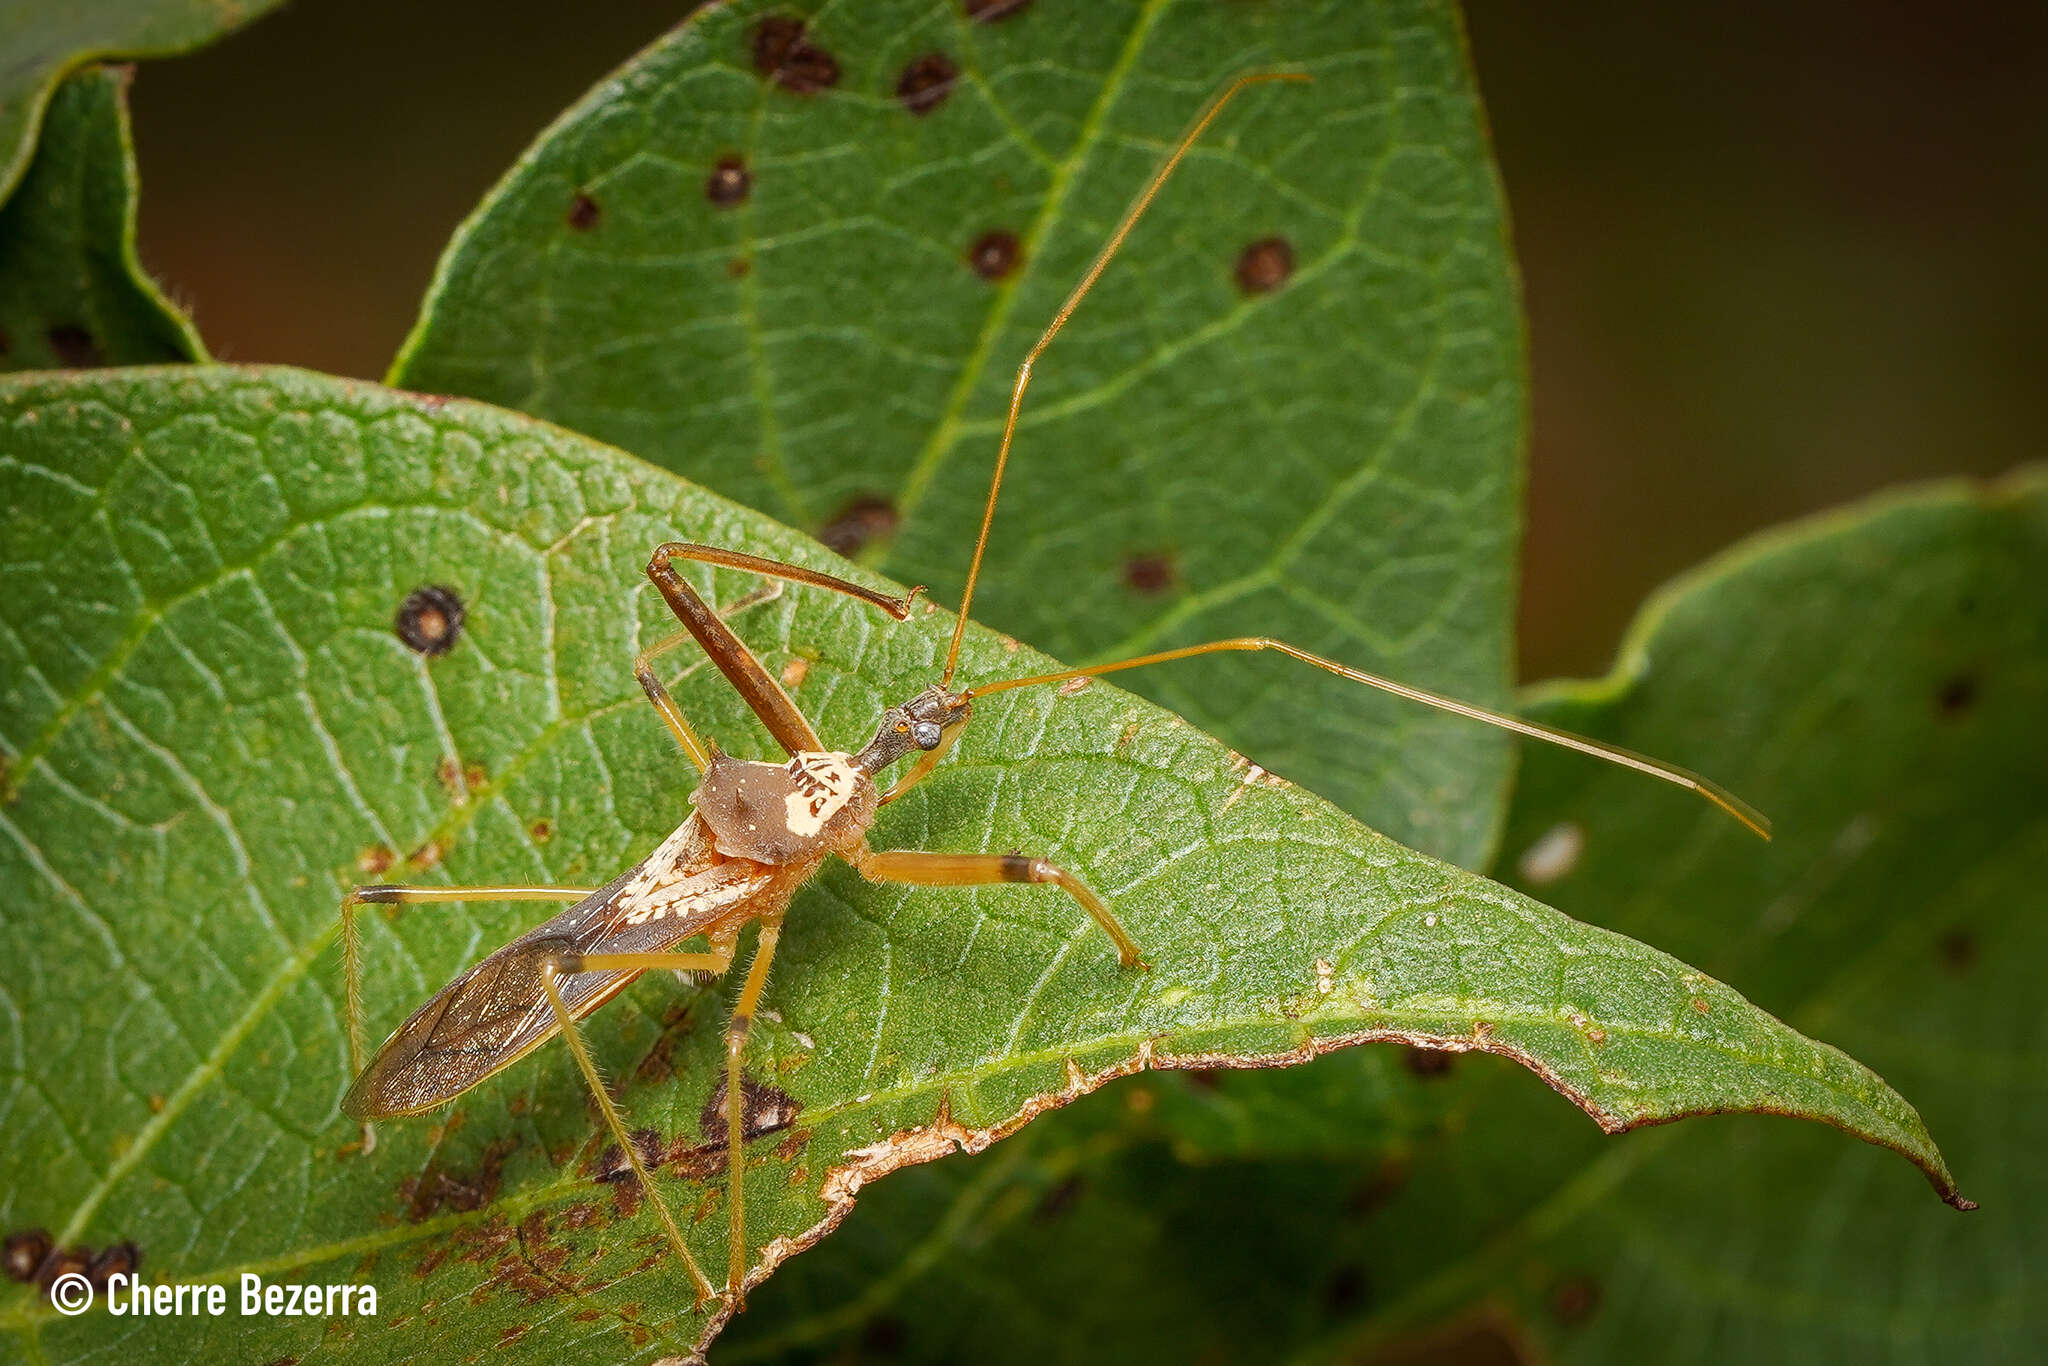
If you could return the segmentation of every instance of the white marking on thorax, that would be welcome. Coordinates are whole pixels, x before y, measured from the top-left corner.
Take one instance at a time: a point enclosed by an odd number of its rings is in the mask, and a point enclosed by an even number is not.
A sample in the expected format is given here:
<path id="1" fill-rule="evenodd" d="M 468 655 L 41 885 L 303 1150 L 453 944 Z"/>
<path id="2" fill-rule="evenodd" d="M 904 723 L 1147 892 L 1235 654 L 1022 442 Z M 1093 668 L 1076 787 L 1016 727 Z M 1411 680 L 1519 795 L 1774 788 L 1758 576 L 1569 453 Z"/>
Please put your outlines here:
<path id="1" fill-rule="evenodd" d="M 855 793 L 861 775 L 845 754 L 803 751 L 792 757 L 786 768 L 795 783 L 795 790 L 785 798 L 785 821 L 791 834 L 807 837 L 816 835 L 831 817 L 844 807 Z"/>

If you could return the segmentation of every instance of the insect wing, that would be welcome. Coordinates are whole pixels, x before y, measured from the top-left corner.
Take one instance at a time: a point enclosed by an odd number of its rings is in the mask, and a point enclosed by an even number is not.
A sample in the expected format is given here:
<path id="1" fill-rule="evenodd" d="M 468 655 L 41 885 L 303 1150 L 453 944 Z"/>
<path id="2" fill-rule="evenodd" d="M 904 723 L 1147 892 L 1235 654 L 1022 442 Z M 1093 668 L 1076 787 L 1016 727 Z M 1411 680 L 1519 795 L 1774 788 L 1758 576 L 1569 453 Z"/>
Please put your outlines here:
<path id="1" fill-rule="evenodd" d="M 669 850 L 667 845 L 644 864 L 495 952 L 449 984 L 390 1036 L 341 1102 L 344 1113 L 365 1119 L 412 1113 L 438 1105 L 466 1091 L 554 1036 L 560 1026 L 543 983 L 543 965 L 553 956 L 664 951 L 723 918 L 772 881 L 769 870 L 747 863 L 724 862 L 684 877 L 651 877 L 649 868 Z M 557 987 L 572 1018 L 582 1018 L 622 990 L 638 972 L 588 971 L 559 977 Z"/>

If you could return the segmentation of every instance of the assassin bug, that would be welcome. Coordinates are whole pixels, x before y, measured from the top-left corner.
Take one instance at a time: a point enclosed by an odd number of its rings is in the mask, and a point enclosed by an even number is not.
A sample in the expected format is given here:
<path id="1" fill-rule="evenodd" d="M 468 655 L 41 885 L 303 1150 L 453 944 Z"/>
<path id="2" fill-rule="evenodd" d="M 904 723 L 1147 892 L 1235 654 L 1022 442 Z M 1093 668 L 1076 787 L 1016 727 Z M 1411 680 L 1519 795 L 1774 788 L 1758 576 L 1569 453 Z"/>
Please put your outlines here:
<path id="1" fill-rule="evenodd" d="M 721 616 L 673 567 L 682 559 L 845 594 L 905 620 L 920 589 L 896 598 L 830 574 L 733 550 L 676 541 L 657 547 L 645 571 L 684 628 L 640 652 L 634 675 L 701 777 L 690 815 L 644 860 L 599 890 L 548 886 L 365 886 L 349 892 L 341 908 L 351 1052 L 359 1072 L 341 1107 L 369 1130 L 369 1121 L 426 1111 L 458 1096 L 561 1033 L 616 1143 L 652 1203 L 703 1304 L 720 1293 L 695 1261 L 575 1026 L 645 970 L 691 970 L 721 974 L 731 967 L 744 926 L 759 923 L 757 945 L 726 1033 L 725 1116 L 730 1250 L 726 1295 L 739 1307 L 748 1263 L 741 1194 L 745 1148 L 742 1054 L 792 896 L 832 856 L 843 858 L 870 881 L 939 886 L 1021 882 L 1060 886 L 1109 933 L 1124 968 L 1145 968 L 1137 945 L 1105 902 L 1078 876 L 1050 861 L 1021 854 L 875 851 L 866 842 L 877 811 L 929 776 L 965 728 L 977 698 L 1215 652 L 1272 650 L 1370 687 L 1625 765 L 1695 791 L 1768 839 L 1765 818 L 1727 792 L 1689 772 L 1599 743 L 1373 676 L 1267 637 L 1233 638 L 1047 674 L 952 688 L 964 632 L 1022 402 L 1036 360 L 1069 318 L 1192 144 L 1238 92 L 1259 81 L 1307 79 L 1287 72 L 1242 76 L 1211 102 L 1145 187 L 1017 370 L 984 512 L 939 682 L 884 712 L 871 739 L 859 751 L 829 751 L 802 713 Z M 363 1067 L 359 938 L 353 912 L 363 904 L 440 902 L 554 900 L 576 903 L 459 976 L 395 1031 Z M 702 649 L 789 757 L 783 764 L 733 759 L 697 734 L 653 669 L 656 658 L 692 640 Z M 883 772 L 907 758 L 911 764 L 886 789 L 877 784 Z M 705 949 L 684 953 L 675 947 L 701 935 Z"/>

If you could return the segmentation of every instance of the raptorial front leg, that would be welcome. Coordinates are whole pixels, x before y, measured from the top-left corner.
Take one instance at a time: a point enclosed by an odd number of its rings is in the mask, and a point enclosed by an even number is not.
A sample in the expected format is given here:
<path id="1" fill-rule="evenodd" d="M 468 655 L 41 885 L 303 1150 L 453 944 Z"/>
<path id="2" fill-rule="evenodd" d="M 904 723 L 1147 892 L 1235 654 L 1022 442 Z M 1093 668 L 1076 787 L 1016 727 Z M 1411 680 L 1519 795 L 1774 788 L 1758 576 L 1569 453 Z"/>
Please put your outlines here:
<path id="1" fill-rule="evenodd" d="M 1115 941 L 1122 966 L 1148 970 L 1137 946 L 1098 894 L 1076 875 L 1046 860 L 1017 854 L 951 853 L 906 850 L 875 851 L 863 845 L 849 858 L 857 870 L 870 881 L 932 886 L 955 886 L 1012 883 L 1058 884 L 1084 908 Z"/>
<path id="2" fill-rule="evenodd" d="M 657 658 L 695 640 L 693 633 L 686 629 L 674 632 L 639 652 L 635 660 L 634 671 L 636 679 L 687 755 L 701 772 L 710 764 L 710 749 L 687 720 L 652 666 Z M 727 621 L 749 608 L 780 597 L 783 585 L 772 580 L 719 611 L 718 615 Z"/>
<path id="3" fill-rule="evenodd" d="M 552 956 L 542 964 L 542 981 L 562 1034 L 612 1135 L 649 1200 L 654 1204 L 670 1242 L 694 1283 L 698 1306 L 718 1295 L 690 1252 L 670 1207 L 658 1189 L 605 1086 L 558 987 L 560 979 L 580 972 L 631 972 L 665 970 L 696 970 L 722 974 L 730 965 L 734 951 L 734 936 L 727 934 L 711 938 L 709 952 L 693 953 L 650 952 Z"/>
<path id="4" fill-rule="evenodd" d="M 579 901 L 591 895 L 592 889 L 544 885 L 440 886 L 374 885 L 354 888 L 343 898 L 340 908 L 345 980 L 345 1001 L 351 1077 L 361 1076 L 366 1051 L 362 1027 L 361 957 L 360 936 L 354 917 L 357 906 L 367 904 L 443 904 L 468 901 Z M 375 1150 L 374 1127 L 366 1120 L 362 1125 L 364 1153 Z"/>
<path id="5" fill-rule="evenodd" d="M 769 578 L 827 589 L 872 604 L 900 620 L 906 618 L 918 589 L 898 598 L 826 573 L 746 553 L 685 542 L 668 542 L 656 548 L 645 571 L 683 625 L 787 754 L 824 749 L 822 740 L 787 693 L 718 614 L 674 568 L 673 560 L 689 560 L 759 574 Z"/>

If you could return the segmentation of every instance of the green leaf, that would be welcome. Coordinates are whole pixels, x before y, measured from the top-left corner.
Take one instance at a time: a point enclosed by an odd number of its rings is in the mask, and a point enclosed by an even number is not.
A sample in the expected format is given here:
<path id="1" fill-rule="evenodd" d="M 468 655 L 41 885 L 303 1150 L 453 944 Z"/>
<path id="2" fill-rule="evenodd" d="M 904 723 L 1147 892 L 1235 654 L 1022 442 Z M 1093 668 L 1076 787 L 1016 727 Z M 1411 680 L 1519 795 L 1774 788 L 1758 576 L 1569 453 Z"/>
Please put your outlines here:
<path id="1" fill-rule="evenodd" d="M 1613 678 L 1539 691 L 1533 714 L 1646 750 L 1701 743 L 1778 816 L 1779 841 L 1765 860 L 1676 828 L 1632 783 L 1533 751 L 1510 826 L 1510 876 L 1616 929 L 1671 940 L 1808 1031 L 1840 1040 L 1920 1097 L 1984 1208 L 1963 1221 L 1945 1215 L 1884 1156 L 1810 1127 L 1720 1119 L 1601 1143 L 1494 1059 L 1460 1059 L 1449 1072 L 1412 1071 L 1388 1050 L 1358 1050 L 1291 1073 L 1221 1074 L 1192 1087 L 1164 1077 L 1141 1118 L 1106 1140 L 1103 1119 L 1061 1116 L 1034 1131 L 1031 1149 L 918 1173 L 879 1191 L 840 1237 L 765 1293 L 721 1349 L 726 1361 L 799 1360 L 865 1331 L 903 1342 L 897 1360 L 1022 1360 L 1235 1359 L 1354 1362 L 1395 1337 L 1452 1337 L 1476 1319 L 1518 1355 L 1583 1363 L 1635 1361 L 1676 1334 L 1707 1359 L 1990 1362 L 2027 1359 L 2048 1330 L 2048 1260 L 2038 1236 L 2048 1205 L 2038 1168 L 2048 1122 L 2030 1051 L 2045 1022 L 2038 982 L 2048 926 L 2033 910 L 2048 861 L 2048 628 L 2035 587 L 2048 575 L 2048 470 L 1993 485 L 1948 484 L 1895 494 L 1760 538 L 1668 588 L 1644 614 Z M 1563 822 L 1584 832 L 1577 862 L 1537 860 L 1538 883 L 1512 869 Z M 1057 1322 L 1017 1306 L 1059 1304 Z"/>
<path id="2" fill-rule="evenodd" d="M 274 8 L 279 0 L 65 0 L 61 3 L 17 3 L 0 10 L 0 130 L 0 203 L 14 191 L 33 154 L 48 103 L 67 74 L 96 59 L 167 56 L 201 47 Z"/>
<path id="3" fill-rule="evenodd" d="M 1016 367 L 1168 149 L 1230 76 L 1284 67 L 1314 82 L 1250 90 L 1211 128 L 1036 370 L 975 616 L 1053 653 L 1083 663 L 1229 635 L 1264 634 L 1484 704 L 1505 700 L 1510 672 L 1525 365 L 1502 207 L 1454 9 L 1443 0 L 981 6 L 1002 19 L 971 22 L 956 2 L 864 0 L 821 7 L 777 80 L 756 69 L 759 43 L 792 13 L 782 0 L 745 0 L 704 10 L 603 83 L 540 138 L 452 243 L 392 383 L 495 401 L 603 438 L 828 540 L 870 523 L 864 560 L 957 603 Z M 1134 687 L 1403 842 L 1475 868 L 1488 858 L 1506 796 L 1509 750 L 1499 735 L 1282 664 L 1210 659 L 1132 676 Z M 1292 277 L 1266 293 L 1237 278 L 1247 251 L 1277 238 L 1291 251 Z M 937 106 L 913 113 L 898 88 L 941 62 L 957 74 Z M 1016 269 L 985 280 L 969 258 L 991 232 L 1019 242 Z M 712 191 L 727 160 L 749 176 L 745 198 Z"/>
<path id="4" fill-rule="evenodd" d="M 0 208 L 0 370 L 71 368 L 205 359 L 205 349 L 190 321 L 169 301 L 141 267 L 135 246 L 137 181 L 125 97 L 130 69 L 95 67 L 68 78 L 52 99 L 35 159 L 18 192 Z"/>
<path id="5" fill-rule="evenodd" d="M 597 885 L 651 848 L 685 814 L 690 774 L 631 679 L 635 645 L 671 628 L 638 572 L 649 546 L 679 535 L 794 559 L 831 559 L 799 535 L 593 443 L 513 414 L 288 371 L 181 367 L 0 382 L 7 498 L 0 745 L 13 757 L 0 818 L 4 1091 L 6 1227 L 46 1227 L 61 1246 L 134 1240 L 157 1277 L 372 1282 L 381 1290 L 377 1323 L 238 1320 L 235 1353 L 256 1359 L 326 1346 L 363 1359 L 507 1343 L 538 1359 L 686 1352 L 713 1333 L 640 1200 L 593 1180 L 603 1146 L 573 1069 L 557 1049 L 481 1086 L 438 1120 L 393 1125 L 367 1158 L 334 1108 L 347 1079 L 334 948 L 337 897 L 365 875 Z M 748 1057 L 801 1108 L 793 1128 L 753 1146 L 746 1229 L 768 1268 L 832 1228 L 863 1184 L 901 1165 L 988 1143 L 1031 1116 L 1142 1066 L 1278 1064 L 1384 1037 L 1515 1056 L 1613 1130 L 1704 1110 L 1768 1108 L 1815 1116 L 1907 1153 L 1946 1192 L 1949 1178 L 1913 1110 L 1872 1074 L 1669 957 L 1395 845 L 1141 700 L 1100 685 L 989 698 L 954 759 L 879 821 L 877 847 L 1036 851 L 1070 864 L 1104 893 L 1148 952 L 1151 973 L 1121 972 L 1102 933 L 1046 888 L 880 889 L 830 869 L 799 896 Z M 677 1156 L 663 1182 L 707 1265 L 726 1236 L 716 1151 L 703 1149 L 699 1116 L 715 1083 L 733 975 L 709 992 L 647 980 L 588 1030 L 632 1118 Z M 858 744 L 884 705 L 929 683 L 950 625 L 936 610 L 898 626 L 847 600 L 794 591 L 736 617 L 775 672 L 805 661 L 796 694 L 824 735 Z M 384 1026 L 533 916 L 521 907 L 475 905 L 369 921 L 368 1010 Z M 44 1359 L 205 1349 L 212 1321 L 58 1318 L 25 1288 L 0 1301 L 0 1325 Z M 462 636 L 437 659 L 414 654 L 392 629 L 399 602 L 423 584 L 446 586 L 467 604 Z M 765 745 L 733 696 L 702 663 L 679 665 L 682 708 L 735 753 Z M 977 630 L 963 659 L 968 681 L 1050 666 L 1044 657 Z M 1766 856 L 1734 827 L 1697 813 L 1703 846 L 1724 839 Z"/>

